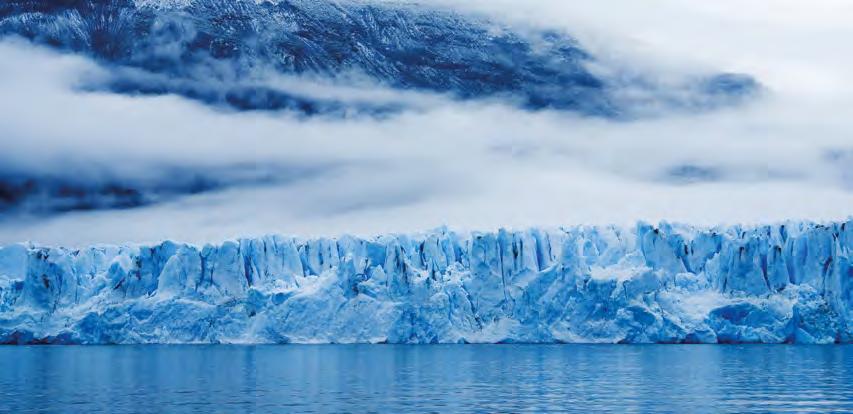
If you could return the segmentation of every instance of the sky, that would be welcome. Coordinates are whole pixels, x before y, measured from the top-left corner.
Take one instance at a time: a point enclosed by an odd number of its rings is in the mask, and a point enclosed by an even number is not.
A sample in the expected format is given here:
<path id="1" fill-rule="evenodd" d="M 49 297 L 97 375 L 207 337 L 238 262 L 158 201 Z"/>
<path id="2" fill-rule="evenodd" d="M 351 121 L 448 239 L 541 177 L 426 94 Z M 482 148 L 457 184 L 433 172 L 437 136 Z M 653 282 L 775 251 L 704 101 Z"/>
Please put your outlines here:
<path id="1" fill-rule="evenodd" d="M 79 212 L 52 215 L 0 217 L 0 244 L 27 241 L 50 245 L 77 246 L 107 243 L 151 243 L 166 239 L 197 243 L 277 233 L 304 237 L 419 232 L 442 226 L 461 231 L 587 224 L 629 225 L 639 220 L 680 222 L 706 226 L 737 223 L 754 224 L 794 220 L 838 221 L 853 216 L 853 52 L 853 27 L 844 17 L 853 15 L 853 2 L 831 0 L 793 1 L 723 0 L 712 2 L 649 0 L 560 1 L 556 0 L 429 0 L 429 5 L 479 13 L 522 27 L 564 29 L 601 61 L 646 70 L 666 79 L 696 70 L 749 73 L 766 88 L 762 95 L 742 105 L 699 114 L 678 113 L 625 122 L 549 111 L 531 112 L 493 102 L 455 102 L 429 95 L 388 91 L 337 91 L 376 100 L 390 96 L 420 103 L 424 109 L 381 119 L 300 118 L 284 113 L 242 113 L 222 111 L 175 96 L 136 97 L 79 90 L 82 80 L 107 76 L 107 69 L 81 56 L 62 55 L 18 40 L 0 40 L 0 160 L 23 170 L 100 177 L 156 177 L 175 165 L 215 171 L 237 165 L 261 165 L 280 174 L 272 183 L 250 183 L 134 209 Z M 678 171 L 704 171 L 709 179 L 685 180 Z"/>

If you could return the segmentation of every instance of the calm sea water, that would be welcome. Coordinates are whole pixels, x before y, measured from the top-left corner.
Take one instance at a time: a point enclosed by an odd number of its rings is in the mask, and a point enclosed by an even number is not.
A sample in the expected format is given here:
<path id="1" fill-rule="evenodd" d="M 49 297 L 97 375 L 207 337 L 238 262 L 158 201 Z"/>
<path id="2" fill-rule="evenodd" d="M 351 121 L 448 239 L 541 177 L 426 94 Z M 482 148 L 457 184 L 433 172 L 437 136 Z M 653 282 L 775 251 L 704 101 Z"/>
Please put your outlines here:
<path id="1" fill-rule="evenodd" d="M 257 412 L 572 412 L 601 411 L 624 412 L 824 412 L 853 410 L 853 346 L 588 346 L 584 345 L 538 346 L 534 345 L 458 346 L 367 346 L 200 346 L 0 347 L 0 412 L 210 413 Z"/>

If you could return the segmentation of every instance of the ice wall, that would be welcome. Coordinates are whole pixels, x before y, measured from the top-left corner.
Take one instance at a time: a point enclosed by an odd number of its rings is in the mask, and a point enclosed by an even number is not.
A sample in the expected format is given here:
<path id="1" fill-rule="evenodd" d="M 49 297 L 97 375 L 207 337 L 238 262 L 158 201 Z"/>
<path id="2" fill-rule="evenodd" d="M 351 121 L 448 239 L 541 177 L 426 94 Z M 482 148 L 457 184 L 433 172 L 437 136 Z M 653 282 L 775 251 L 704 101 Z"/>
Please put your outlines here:
<path id="1" fill-rule="evenodd" d="M 512 342 L 703 343 L 818 343 L 851 342 L 853 220 L 828 224 L 792 223 L 771 226 L 704 229 L 669 224 L 622 227 L 590 227 L 463 234 L 440 230 L 416 236 L 391 235 L 368 239 L 353 238 L 302 240 L 278 236 L 233 241 L 201 247 L 170 242 L 149 246 L 98 246 L 77 250 L 16 244 L 0 249 L 0 342 L 15 344 L 38 343 L 486 343 Z"/>

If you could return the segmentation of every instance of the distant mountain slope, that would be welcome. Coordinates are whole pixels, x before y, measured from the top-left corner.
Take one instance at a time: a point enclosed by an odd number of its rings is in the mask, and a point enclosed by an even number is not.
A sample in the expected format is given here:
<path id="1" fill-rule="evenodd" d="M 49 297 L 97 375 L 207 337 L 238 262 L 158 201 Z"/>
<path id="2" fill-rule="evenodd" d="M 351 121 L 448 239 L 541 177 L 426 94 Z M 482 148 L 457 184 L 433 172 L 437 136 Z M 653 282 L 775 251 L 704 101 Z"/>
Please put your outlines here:
<path id="1" fill-rule="evenodd" d="M 12 0 L 0 5 L 0 33 L 20 35 L 42 44 L 93 56 L 102 61 L 138 69 L 145 73 L 118 73 L 105 87 L 121 93 L 175 93 L 209 103 L 241 109 L 288 109 L 307 114 L 348 112 L 382 114 L 401 109 L 396 106 L 346 102 L 328 98 L 318 98 L 256 81 L 259 73 L 269 70 L 283 74 L 331 78 L 343 81 L 362 78 L 390 88 L 435 92 L 461 99 L 502 98 L 528 109 L 557 109 L 604 116 L 617 116 L 631 111 L 613 99 L 614 90 L 625 86 L 592 73 L 585 64 L 594 59 L 571 36 L 551 31 L 520 31 L 479 17 L 403 3 L 367 3 L 320 1 L 188 0 L 184 2 L 147 1 L 39 0 Z M 691 85 L 693 96 L 670 103 L 676 106 L 707 106 L 752 92 L 757 84 L 747 76 L 725 74 L 704 78 Z"/>
<path id="2" fill-rule="evenodd" d="M 590 68 L 596 59 L 568 34 L 545 30 L 513 27 L 478 16 L 407 3 L 298 0 L 277 1 L 233 0 L 191 0 L 181 1 L 11 0 L 0 3 L 0 37 L 23 37 L 39 45 L 95 59 L 105 70 L 72 82 L 78 89 L 132 95 L 177 95 L 227 110 L 283 110 L 301 117 L 374 117 L 379 119 L 449 99 L 497 102 L 529 110 L 549 109 L 611 119 L 630 119 L 651 108 L 694 111 L 734 103 L 759 88 L 750 77 L 732 74 L 699 75 L 683 84 L 662 86 L 643 77 L 600 74 Z M 38 173 L 6 165 L 0 167 L 0 213 L 11 211 L 41 213 L 142 206 L 188 194 L 289 179 L 273 169 L 224 165 L 201 170 L 187 165 L 161 165 L 143 180 L 110 175 L 110 167 L 92 177 L 81 174 Z"/>

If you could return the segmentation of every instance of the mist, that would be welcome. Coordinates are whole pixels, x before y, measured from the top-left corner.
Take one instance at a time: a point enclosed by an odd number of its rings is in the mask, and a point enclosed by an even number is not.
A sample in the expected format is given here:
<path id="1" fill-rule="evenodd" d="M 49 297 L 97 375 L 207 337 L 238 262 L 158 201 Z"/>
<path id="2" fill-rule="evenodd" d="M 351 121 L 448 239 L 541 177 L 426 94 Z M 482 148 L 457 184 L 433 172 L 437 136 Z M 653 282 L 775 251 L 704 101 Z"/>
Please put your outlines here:
<path id="1" fill-rule="evenodd" d="M 72 246 L 103 243 L 142 243 L 169 239 L 197 243 L 276 233 L 305 236 L 415 232 L 442 226 L 463 230 L 592 224 L 630 224 L 639 220 L 680 222 L 704 225 L 766 223 L 798 219 L 822 221 L 848 218 L 853 210 L 853 54 L 844 41 L 853 37 L 853 28 L 842 19 L 853 11 L 842 1 L 784 2 L 771 8 L 756 1 L 724 1 L 711 4 L 660 0 L 641 4 L 624 0 L 590 2 L 532 1 L 528 2 L 435 0 L 425 3 L 488 15 L 523 27 L 565 30 L 609 67 L 632 68 L 674 82 L 704 71 L 747 73 L 765 87 L 760 95 L 736 105 L 699 112 L 674 111 L 630 120 L 617 120 L 555 110 L 530 111 L 498 100 L 462 101 L 438 94 L 388 90 L 375 85 L 342 86 L 309 79 L 269 76 L 263 82 L 297 88 L 303 93 L 380 105 L 403 102 L 408 109 L 380 117 L 306 117 L 284 111 L 232 111 L 175 95 L 130 95 L 84 87 L 114 76 L 114 68 L 80 55 L 57 52 L 19 39 L 0 40 L 0 161 L 4 170 L 31 176 L 69 177 L 82 182 L 138 182 L 157 188 L 191 174 L 220 184 L 199 192 L 178 192 L 132 208 L 38 214 L 10 212 L 0 215 L 0 244 L 25 241 Z"/>

